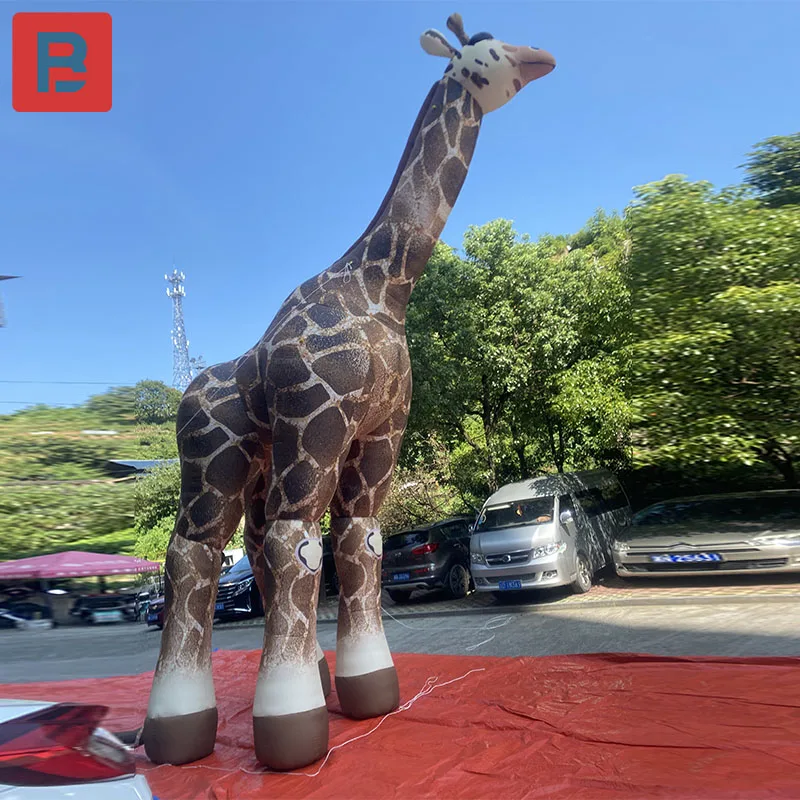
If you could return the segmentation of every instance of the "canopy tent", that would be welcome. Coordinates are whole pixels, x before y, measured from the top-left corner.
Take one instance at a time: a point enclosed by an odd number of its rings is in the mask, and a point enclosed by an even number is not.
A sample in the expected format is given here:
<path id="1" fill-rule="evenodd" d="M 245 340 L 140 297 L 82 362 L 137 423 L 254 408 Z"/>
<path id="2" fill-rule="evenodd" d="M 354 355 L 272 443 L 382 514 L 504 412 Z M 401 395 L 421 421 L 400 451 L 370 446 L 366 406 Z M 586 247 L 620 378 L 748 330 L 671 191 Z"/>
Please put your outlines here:
<path id="1" fill-rule="evenodd" d="M 162 566 L 158 563 L 130 556 L 74 551 L 65 552 L 10 561 L 0 563 L 0 579 L 28 579 L 32 580 L 57 578 L 101 576 L 158 572 Z"/>

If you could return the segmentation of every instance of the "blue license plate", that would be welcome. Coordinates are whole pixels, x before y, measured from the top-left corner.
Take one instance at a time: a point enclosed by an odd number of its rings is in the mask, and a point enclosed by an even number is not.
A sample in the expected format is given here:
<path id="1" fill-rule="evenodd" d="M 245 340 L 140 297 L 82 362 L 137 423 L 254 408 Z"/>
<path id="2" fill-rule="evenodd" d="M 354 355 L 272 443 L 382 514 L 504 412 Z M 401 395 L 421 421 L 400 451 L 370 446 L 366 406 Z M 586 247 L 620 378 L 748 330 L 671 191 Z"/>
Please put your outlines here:
<path id="1" fill-rule="evenodd" d="M 157 620 L 157 614 L 149 614 L 147 617 L 147 623 L 156 622 Z"/>
<path id="2" fill-rule="evenodd" d="M 215 606 L 215 610 L 218 611 L 224 610 L 224 603 L 222 602 L 217 602 Z"/>
<path id="3" fill-rule="evenodd" d="M 719 562 L 723 561 L 722 555 L 715 553 L 687 553 L 683 554 L 656 554 L 649 556 L 652 563 L 690 563 Z"/>
<path id="4" fill-rule="evenodd" d="M 518 590 L 522 589 L 522 584 L 520 580 L 511 580 L 507 581 L 499 581 L 498 585 L 498 589 L 502 591 L 509 590 Z"/>
<path id="5" fill-rule="evenodd" d="M 393 576 L 393 581 L 406 581 L 410 579 L 410 573 L 395 573 Z"/>

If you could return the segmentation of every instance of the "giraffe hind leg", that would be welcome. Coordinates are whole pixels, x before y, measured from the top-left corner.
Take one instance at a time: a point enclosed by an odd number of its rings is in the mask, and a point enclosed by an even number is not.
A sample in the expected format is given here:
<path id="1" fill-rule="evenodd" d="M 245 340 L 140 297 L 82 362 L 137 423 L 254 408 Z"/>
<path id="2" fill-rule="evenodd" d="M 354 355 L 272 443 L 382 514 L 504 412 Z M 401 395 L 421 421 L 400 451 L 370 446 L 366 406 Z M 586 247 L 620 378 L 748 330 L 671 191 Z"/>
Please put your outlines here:
<path id="1" fill-rule="evenodd" d="M 155 763 L 182 764 L 205 757 L 213 751 L 216 737 L 217 715 L 211 661 L 211 640 L 214 610 L 223 549 L 232 536 L 242 516 L 244 491 L 257 449 L 255 435 L 233 439 L 213 418 L 213 405 L 206 394 L 192 392 L 190 388 L 180 405 L 178 417 L 181 482 L 180 505 L 165 564 L 165 623 L 142 736 L 147 755 Z M 235 400 L 225 399 L 228 429 L 234 424 L 230 415 L 238 413 L 238 423 L 243 430 L 247 420 L 243 405 L 237 413 Z"/>

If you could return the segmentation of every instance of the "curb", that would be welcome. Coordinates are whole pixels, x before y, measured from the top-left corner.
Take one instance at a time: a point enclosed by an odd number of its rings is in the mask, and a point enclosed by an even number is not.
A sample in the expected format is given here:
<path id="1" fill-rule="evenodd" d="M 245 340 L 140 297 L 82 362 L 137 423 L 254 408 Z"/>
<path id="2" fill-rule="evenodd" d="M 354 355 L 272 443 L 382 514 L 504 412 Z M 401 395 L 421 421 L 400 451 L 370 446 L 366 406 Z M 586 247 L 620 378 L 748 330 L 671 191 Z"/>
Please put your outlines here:
<path id="1" fill-rule="evenodd" d="M 390 615 L 384 611 L 382 617 L 384 621 L 391 621 L 421 618 L 432 618 L 446 616 L 524 614 L 535 614 L 544 611 L 559 611 L 575 609 L 596 608 L 645 607 L 649 606 L 747 604 L 770 603 L 786 603 L 798 600 L 798 595 L 780 594 L 765 594 L 761 595 L 723 595 L 678 597 L 624 598 L 569 603 L 557 602 L 522 605 L 493 605 L 396 613 L 393 609 Z M 261 627 L 264 623 L 262 617 L 235 622 L 225 623 L 214 627 L 220 629 L 239 627 Z M 318 618 L 317 625 L 337 623 L 337 616 Z"/>

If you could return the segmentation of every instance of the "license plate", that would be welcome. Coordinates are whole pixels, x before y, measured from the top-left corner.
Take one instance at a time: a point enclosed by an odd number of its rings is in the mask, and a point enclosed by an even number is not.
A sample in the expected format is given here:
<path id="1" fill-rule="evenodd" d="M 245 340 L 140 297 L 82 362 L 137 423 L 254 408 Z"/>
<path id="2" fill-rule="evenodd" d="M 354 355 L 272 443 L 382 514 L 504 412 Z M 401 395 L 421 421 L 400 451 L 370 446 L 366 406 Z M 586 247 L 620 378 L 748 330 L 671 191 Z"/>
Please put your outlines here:
<path id="1" fill-rule="evenodd" d="M 395 573 L 393 576 L 393 581 L 406 581 L 410 579 L 410 573 Z"/>
<path id="2" fill-rule="evenodd" d="M 655 563 L 687 563 L 710 562 L 719 562 L 723 561 L 722 555 L 715 553 L 688 553 L 686 554 L 659 554 L 650 556 L 650 560 Z"/>
<path id="3" fill-rule="evenodd" d="M 520 580 L 510 580 L 508 581 L 499 581 L 498 587 L 500 591 L 507 590 L 517 590 L 522 589 L 522 585 Z"/>
<path id="4" fill-rule="evenodd" d="M 147 623 L 156 622 L 157 620 L 157 614 L 152 614 L 147 616 Z"/>
<path id="5" fill-rule="evenodd" d="M 220 611 L 224 610 L 224 603 L 222 602 L 217 602 L 215 606 L 215 611 Z"/>
<path id="6" fill-rule="evenodd" d="M 98 611 L 94 613 L 94 618 L 96 622 L 113 621 L 121 621 L 122 617 L 121 612 L 117 611 Z"/>

